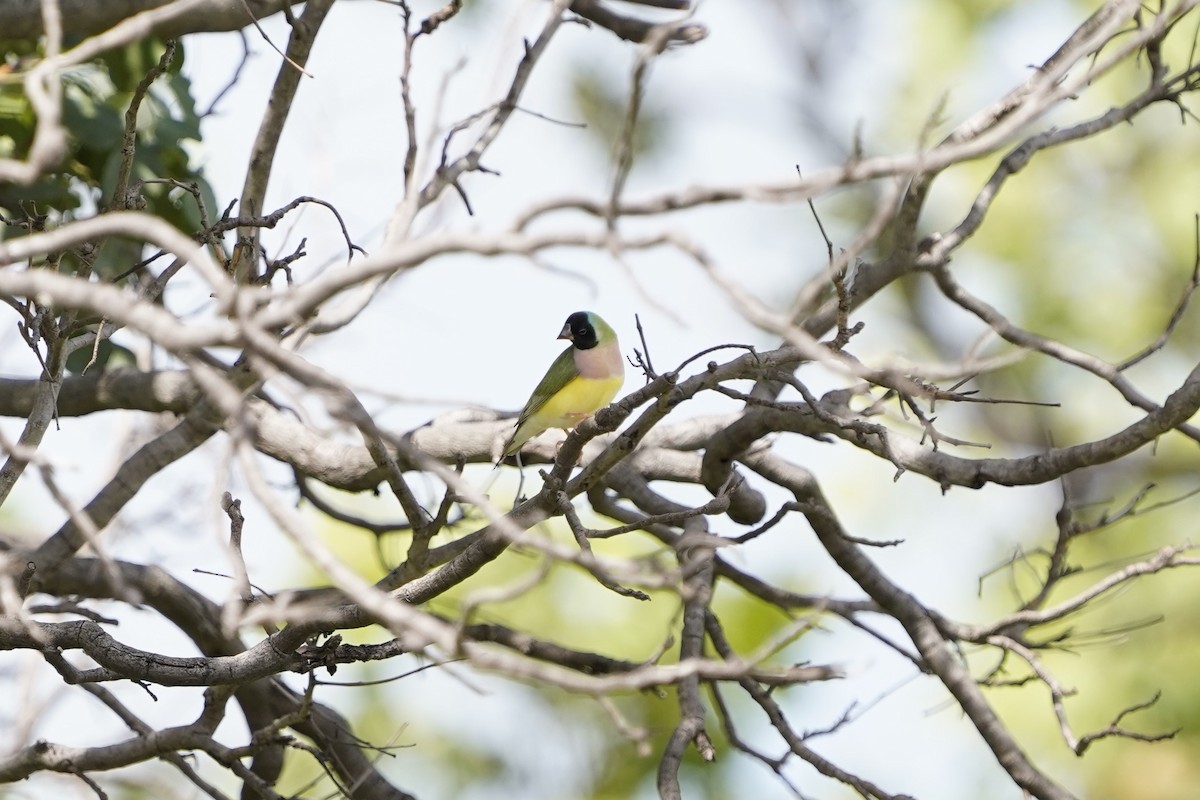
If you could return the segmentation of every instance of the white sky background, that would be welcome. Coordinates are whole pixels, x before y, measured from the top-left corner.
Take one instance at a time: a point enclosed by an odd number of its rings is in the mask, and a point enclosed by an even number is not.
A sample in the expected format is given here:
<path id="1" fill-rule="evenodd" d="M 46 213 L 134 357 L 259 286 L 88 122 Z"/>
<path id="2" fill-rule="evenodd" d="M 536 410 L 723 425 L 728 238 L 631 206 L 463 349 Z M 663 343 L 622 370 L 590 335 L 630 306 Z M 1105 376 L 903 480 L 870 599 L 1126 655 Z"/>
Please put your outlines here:
<path id="1" fill-rule="evenodd" d="M 561 250 L 550 255 L 551 272 L 518 259 L 444 258 L 392 281 L 361 318 L 342 333 L 307 347 L 303 354 L 354 386 L 385 426 L 400 431 L 462 404 L 517 410 L 561 346 L 554 337 L 568 313 L 582 308 L 598 311 L 617 329 L 627 353 L 637 344 L 632 314 L 640 313 L 659 369 L 720 341 L 774 347 L 773 338 L 753 329 L 695 267 L 664 251 L 629 256 L 634 277 L 608 259 Z M 792 51 L 793 34 L 748 15 L 749 4 L 708 2 L 696 15 L 711 31 L 707 40 L 665 55 L 654 67 L 648 92 L 672 117 L 666 153 L 632 171 L 629 196 L 694 185 L 778 181 L 829 165 L 831 155 L 803 137 L 798 111 L 827 116 L 848 147 L 853 126 L 861 121 L 866 142 L 910 147 L 920 131 L 892 130 L 876 109 L 912 46 L 906 4 L 866 0 L 851 5 L 813 3 L 806 21 L 849 48 L 832 88 L 809 92 Z M 277 154 L 266 205 L 269 210 L 303 194 L 318 197 L 338 207 L 356 243 L 371 251 L 400 197 L 405 140 L 398 79 L 403 51 L 399 14 L 384 3 L 337 3 L 322 29 Z M 926 479 L 910 475 L 893 484 L 891 467 L 848 448 L 789 438 L 780 443 L 786 456 L 813 466 L 851 534 L 877 539 L 905 538 L 905 546 L 871 554 L 891 575 L 933 607 L 959 615 L 982 612 L 975 580 L 1020 542 L 1045 534 L 1058 498 L 1051 489 L 955 490 L 945 497 Z M 840 735 L 817 741 L 817 751 L 886 788 L 931 800 L 983 796 L 1002 776 L 976 733 L 942 703 L 944 692 L 934 679 L 917 677 Z M 452 190 L 418 221 L 418 232 L 504 228 L 528 202 L 566 193 L 603 197 L 610 180 L 606 155 L 588 133 L 517 113 L 483 162 L 502 176 L 470 175 L 462 181 L 477 214 L 471 219 Z M 218 598 L 227 586 L 189 575 L 195 566 L 221 570 L 219 543 L 226 531 L 214 499 L 228 487 L 247 500 L 247 552 L 252 578 L 270 588 L 279 565 L 290 571 L 275 537 L 254 535 L 271 524 L 237 482 L 213 486 L 213 467 L 225 446 L 213 443 L 168 471 L 123 517 L 127 522 L 161 510 L 163 493 L 182 494 L 189 501 L 152 529 L 113 536 L 112 551 L 154 560 Z M 825 249 L 805 208 L 752 205 L 675 215 L 669 223 L 697 236 L 724 269 L 769 303 L 782 307 L 797 284 L 821 268 Z M 444 127 L 502 95 L 520 55 L 520 35 L 535 36 L 548 6 L 526 2 L 507 18 L 491 12 L 457 20 L 417 46 L 414 77 L 421 135 L 429 133 L 431 107 L 444 73 L 465 58 L 445 100 Z M 559 730 L 553 719 L 523 717 L 521 739 L 511 738 L 514 715 L 529 713 L 526 695 L 492 680 L 483 699 L 430 672 L 396 685 L 397 721 L 424 702 L 419 719 L 447 713 L 537 771 L 558 742 L 577 736 L 579 754 L 586 757 L 586 733 Z M 201 161 L 222 205 L 240 191 L 246 160 L 280 58 L 249 28 L 253 59 L 206 125 Z M 946 118 L 954 121 L 1022 79 L 1027 65 L 1044 59 L 1079 20 L 1056 2 L 1037 9 L 1039 25 L 1013 25 L 1014 34 L 980 54 L 981 71 L 930 78 L 930 108 L 942 90 L 952 92 Z M 817 656 L 846 666 L 849 680 L 791 692 L 787 704 L 797 728 L 827 726 L 854 700 L 869 701 L 914 672 L 854 637 L 835 634 Z M 578 63 L 625 82 L 637 50 L 604 31 L 565 26 L 549 49 L 520 105 L 555 118 L 575 119 L 567 77 Z M 746 547 L 742 566 L 781 583 L 847 595 L 847 582 L 811 543 L 811 532 L 798 520 Z M 98 415 L 50 432 L 46 448 L 83 502 L 112 474 L 71 449 L 80 433 L 113 441 L 125 433 L 117 415 Z M 270 249 L 289 253 L 304 235 L 310 257 L 296 267 L 299 280 L 318 267 L 336 269 L 345 252 L 337 226 L 326 210 L 311 205 L 290 234 L 291 219 L 263 238 Z M 186 66 L 199 107 L 205 107 L 231 75 L 242 53 L 236 34 L 188 38 Z M 902 344 L 882 298 L 863 309 L 868 328 L 850 349 L 866 361 L 884 359 Z M 419 772 L 421 732 L 410 730 L 394 772 L 399 785 L 425 798 L 445 796 L 437 776 Z M 744 759 L 729 796 L 785 797 L 775 778 L 762 766 Z M 20 488 L 24 523 L 42 535 L 61 522 L 27 475 Z M 33 377 L 37 372 L 11 330 L 0 335 L 0 372 Z M 808 795 L 833 799 L 847 794 L 802 769 L 794 773 Z M 45 735 L 72 742 L 74 709 L 47 717 Z M 125 625 L 114 633 L 129 644 L 161 647 L 158 632 Z M 954 580 L 916 582 L 934 561 L 956 564 Z M 683 415 L 735 409 L 727 399 L 707 398 L 691 402 Z M 262 24 L 276 45 L 286 43 L 286 27 L 278 16 Z M 823 219 L 840 246 L 854 234 L 829 213 Z M 570 793 L 569 764 L 541 797 Z M 512 787 L 490 787 L 463 797 L 510 797 Z M 562 214 L 541 224 L 571 226 L 595 223 Z M 387 396 L 448 401 L 444 403 L 387 403 Z M 450 711 L 437 705 L 450 696 L 472 703 Z M 6 435 L 19 433 L 19 420 L 2 420 Z M 418 3 L 419 16 L 441 4 Z M 640 385 L 631 369 L 625 389 Z"/>

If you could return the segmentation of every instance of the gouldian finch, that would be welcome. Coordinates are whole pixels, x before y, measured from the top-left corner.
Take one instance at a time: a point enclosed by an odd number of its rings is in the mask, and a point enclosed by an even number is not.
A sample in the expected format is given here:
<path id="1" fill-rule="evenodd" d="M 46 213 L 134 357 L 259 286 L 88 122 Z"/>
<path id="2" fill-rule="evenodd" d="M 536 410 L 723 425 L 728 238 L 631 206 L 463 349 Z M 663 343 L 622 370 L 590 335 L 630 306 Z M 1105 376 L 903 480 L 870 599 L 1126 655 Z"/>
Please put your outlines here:
<path id="1" fill-rule="evenodd" d="M 554 361 L 521 412 L 515 430 L 504 448 L 501 460 L 518 452 L 527 441 L 550 428 L 570 429 L 609 403 L 624 384 L 624 363 L 616 334 L 608 324 L 595 313 L 580 311 L 568 317 L 558 337 L 572 342 Z"/>

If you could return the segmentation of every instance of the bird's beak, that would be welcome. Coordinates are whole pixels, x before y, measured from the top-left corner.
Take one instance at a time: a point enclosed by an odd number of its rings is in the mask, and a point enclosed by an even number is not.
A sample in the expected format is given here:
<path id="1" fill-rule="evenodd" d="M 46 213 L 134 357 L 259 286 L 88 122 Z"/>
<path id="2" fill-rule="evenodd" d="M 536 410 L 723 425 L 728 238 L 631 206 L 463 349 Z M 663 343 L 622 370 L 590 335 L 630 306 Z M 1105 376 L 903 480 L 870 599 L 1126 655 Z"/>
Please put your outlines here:
<path id="1" fill-rule="evenodd" d="M 557 338 L 561 340 L 568 340 L 573 341 L 573 335 L 570 328 L 570 324 L 566 324 L 560 333 Z"/>

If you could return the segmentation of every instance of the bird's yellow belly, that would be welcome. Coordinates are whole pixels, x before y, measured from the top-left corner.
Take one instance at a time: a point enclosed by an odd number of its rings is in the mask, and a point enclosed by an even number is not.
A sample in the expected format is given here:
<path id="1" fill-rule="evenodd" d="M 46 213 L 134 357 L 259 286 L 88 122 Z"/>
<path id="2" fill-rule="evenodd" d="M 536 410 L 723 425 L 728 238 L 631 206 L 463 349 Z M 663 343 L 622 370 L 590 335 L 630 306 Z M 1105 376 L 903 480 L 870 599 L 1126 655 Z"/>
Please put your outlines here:
<path id="1" fill-rule="evenodd" d="M 542 420 L 547 427 L 572 428 L 585 418 L 610 403 L 623 384 L 624 380 L 623 376 L 605 379 L 595 379 L 577 378 L 548 400 L 544 407 L 537 412 L 536 416 Z"/>

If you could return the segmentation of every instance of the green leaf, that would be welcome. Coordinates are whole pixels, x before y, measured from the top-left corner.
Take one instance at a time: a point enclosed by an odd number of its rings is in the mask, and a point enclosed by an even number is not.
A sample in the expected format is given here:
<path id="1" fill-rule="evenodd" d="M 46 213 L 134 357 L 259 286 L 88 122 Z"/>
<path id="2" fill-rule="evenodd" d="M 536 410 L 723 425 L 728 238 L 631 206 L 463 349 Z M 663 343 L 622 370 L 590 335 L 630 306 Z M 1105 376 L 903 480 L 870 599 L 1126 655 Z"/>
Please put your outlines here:
<path id="1" fill-rule="evenodd" d="M 66 365 L 69 373 L 76 374 L 102 372 L 124 367 L 136 367 L 136 357 L 132 351 L 107 339 L 100 341 L 98 348 L 83 348 L 72 353 L 68 356 Z M 95 362 L 91 363 L 94 354 Z"/>
<path id="2" fill-rule="evenodd" d="M 610 153 L 623 133 L 628 111 L 628 96 L 629 84 L 627 79 L 609 81 L 591 71 L 576 71 L 572 78 L 572 92 L 577 113 L 581 116 L 594 140 L 599 143 Z M 654 108 L 651 101 L 644 98 L 635 124 L 633 140 L 634 156 L 649 157 L 659 151 L 667 139 L 669 119 L 665 113 Z"/>
<path id="3" fill-rule="evenodd" d="M 116 88 L 124 93 L 131 93 L 143 79 L 157 64 L 166 48 L 163 41 L 155 38 L 145 38 L 126 47 L 106 52 L 99 60 L 104 65 Z"/>

